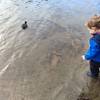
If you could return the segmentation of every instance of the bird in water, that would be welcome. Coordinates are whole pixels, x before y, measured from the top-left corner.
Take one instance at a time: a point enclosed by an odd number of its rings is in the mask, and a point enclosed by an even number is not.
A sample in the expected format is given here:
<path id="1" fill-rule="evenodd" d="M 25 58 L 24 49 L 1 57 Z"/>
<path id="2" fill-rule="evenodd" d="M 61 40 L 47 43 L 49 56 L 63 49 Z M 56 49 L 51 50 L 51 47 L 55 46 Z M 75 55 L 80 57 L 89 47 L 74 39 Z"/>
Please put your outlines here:
<path id="1" fill-rule="evenodd" d="M 22 23 L 22 29 L 26 29 L 28 27 L 27 22 L 26 20 L 23 25 Z"/>

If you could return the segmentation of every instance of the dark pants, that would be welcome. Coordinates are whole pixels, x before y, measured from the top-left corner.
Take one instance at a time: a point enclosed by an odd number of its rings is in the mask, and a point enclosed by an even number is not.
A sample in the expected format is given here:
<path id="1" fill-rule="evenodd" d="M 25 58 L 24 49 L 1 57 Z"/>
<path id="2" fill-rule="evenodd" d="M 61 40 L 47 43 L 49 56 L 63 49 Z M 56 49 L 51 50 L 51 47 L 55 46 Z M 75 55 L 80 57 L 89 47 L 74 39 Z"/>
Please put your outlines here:
<path id="1" fill-rule="evenodd" d="M 99 74 L 100 62 L 96 62 L 91 60 L 90 63 L 90 70 L 92 75 L 94 76 L 98 76 Z"/>

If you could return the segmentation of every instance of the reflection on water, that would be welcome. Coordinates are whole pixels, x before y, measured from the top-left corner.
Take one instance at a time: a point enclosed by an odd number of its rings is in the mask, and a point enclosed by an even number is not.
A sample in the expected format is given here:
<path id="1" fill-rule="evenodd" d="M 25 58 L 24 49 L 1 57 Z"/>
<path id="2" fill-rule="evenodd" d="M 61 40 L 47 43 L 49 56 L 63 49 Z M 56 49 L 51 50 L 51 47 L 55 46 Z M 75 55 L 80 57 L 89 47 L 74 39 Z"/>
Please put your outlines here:
<path id="1" fill-rule="evenodd" d="M 89 87 L 85 84 L 89 81 L 85 75 L 86 70 L 88 70 L 87 63 L 81 61 L 80 57 L 82 53 L 82 49 L 86 48 L 88 34 L 86 29 L 84 26 L 84 22 L 92 15 L 100 13 L 99 7 L 100 1 L 98 0 L 83 0 L 79 1 L 73 0 L 67 1 L 69 0 L 0 0 L 0 99 L 5 100 L 44 100 L 76 100 L 78 96 L 82 92 L 82 88 Z M 25 20 L 27 21 L 29 26 L 26 30 L 22 30 L 21 27 Z M 90 89 L 95 86 L 95 82 L 91 81 L 89 85 Z M 97 93 L 98 91 L 94 88 L 92 94 Z M 91 89 L 87 92 L 90 93 Z M 91 86 L 92 82 L 94 84 Z"/>

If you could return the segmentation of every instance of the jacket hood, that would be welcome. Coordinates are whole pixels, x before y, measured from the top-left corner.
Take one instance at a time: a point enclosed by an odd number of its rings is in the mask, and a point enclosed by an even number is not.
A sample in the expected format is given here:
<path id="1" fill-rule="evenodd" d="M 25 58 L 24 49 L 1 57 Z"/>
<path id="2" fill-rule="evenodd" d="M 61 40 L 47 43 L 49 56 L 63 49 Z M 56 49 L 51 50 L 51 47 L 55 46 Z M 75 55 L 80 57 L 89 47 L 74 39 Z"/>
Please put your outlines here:
<path id="1" fill-rule="evenodd" d="M 94 40 L 99 44 L 100 44 L 100 33 L 96 33 L 93 37 Z"/>

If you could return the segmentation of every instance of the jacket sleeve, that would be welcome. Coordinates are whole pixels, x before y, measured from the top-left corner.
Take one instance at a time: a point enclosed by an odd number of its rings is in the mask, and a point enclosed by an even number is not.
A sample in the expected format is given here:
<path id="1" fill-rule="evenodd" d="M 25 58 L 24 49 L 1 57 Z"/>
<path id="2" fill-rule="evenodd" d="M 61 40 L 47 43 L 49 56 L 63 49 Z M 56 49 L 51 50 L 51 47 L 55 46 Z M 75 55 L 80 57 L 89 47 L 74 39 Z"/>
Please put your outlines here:
<path id="1" fill-rule="evenodd" d="M 96 40 L 90 39 L 90 46 L 85 54 L 85 59 L 88 60 L 92 60 L 98 53 L 99 49 L 96 42 L 94 41 Z"/>

